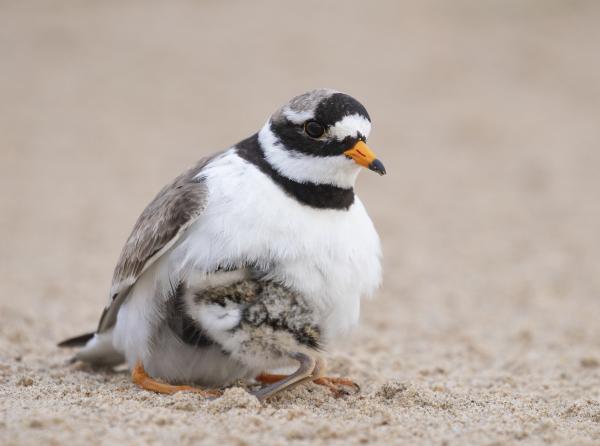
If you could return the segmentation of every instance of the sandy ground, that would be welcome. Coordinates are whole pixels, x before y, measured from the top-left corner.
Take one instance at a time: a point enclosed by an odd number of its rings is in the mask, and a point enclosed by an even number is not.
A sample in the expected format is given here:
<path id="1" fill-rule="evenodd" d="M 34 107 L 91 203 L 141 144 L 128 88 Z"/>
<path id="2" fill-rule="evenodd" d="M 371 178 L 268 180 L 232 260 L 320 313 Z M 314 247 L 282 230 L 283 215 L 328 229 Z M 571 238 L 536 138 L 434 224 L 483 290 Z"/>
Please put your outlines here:
<path id="1" fill-rule="evenodd" d="M 439 445 L 600 444 L 600 57 L 600 2 L 538 1 L 341 3 L 171 2 L 1 2 L 0 12 L 0 444 L 434 444 Z M 200 157 L 234 143 L 258 129 L 270 112 L 294 94 L 322 85 L 351 92 L 367 106 L 375 123 L 371 143 L 390 173 L 382 178 L 365 172 L 357 187 L 381 234 L 385 252 L 385 281 L 376 298 L 364 303 L 361 326 L 328 354 L 332 373 L 354 377 L 363 387 L 361 395 L 337 400 L 315 385 L 296 389 L 263 406 L 238 387 L 211 403 L 191 395 L 159 396 L 135 389 L 127 374 L 65 365 L 70 352 L 54 348 L 59 339 L 95 328 L 119 250 L 139 212 L 164 183 Z"/>

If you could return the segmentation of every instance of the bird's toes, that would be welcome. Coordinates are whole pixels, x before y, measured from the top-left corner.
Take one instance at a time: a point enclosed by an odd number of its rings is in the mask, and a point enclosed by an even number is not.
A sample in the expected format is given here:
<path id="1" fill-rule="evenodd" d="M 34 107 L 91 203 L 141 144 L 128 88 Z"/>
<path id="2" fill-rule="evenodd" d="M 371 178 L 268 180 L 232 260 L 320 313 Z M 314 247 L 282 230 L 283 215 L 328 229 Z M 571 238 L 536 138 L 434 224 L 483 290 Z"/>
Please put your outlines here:
<path id="1" fill-rule="evenodd" d="M 350 379 L 346 378 L 334 377 L 320 377 L 314 380 L 315 384 L 323 386 L 329 389 L 332 394 L 336 397 L 341 397 L 353 395 L 360 393 L 360 386 L 356 383 Z"/>

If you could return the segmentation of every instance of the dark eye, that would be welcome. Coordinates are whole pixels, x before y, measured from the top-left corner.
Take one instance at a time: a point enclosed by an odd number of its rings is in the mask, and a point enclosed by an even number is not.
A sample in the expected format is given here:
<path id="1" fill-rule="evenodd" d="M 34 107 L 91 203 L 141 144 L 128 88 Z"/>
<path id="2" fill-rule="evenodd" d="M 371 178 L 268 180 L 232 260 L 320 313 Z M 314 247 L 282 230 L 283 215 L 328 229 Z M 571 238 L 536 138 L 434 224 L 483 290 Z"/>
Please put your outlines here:
<path id="1" fill-rule="evenodd" d="M 310 120 L 305 123 L 304 127 L 305 131 L 310 137 L 314 138 L 318 138 L 322 136 L 324 134 L 325 130 L 323 126 L 323 125 L 316 121 L 312 120 Z"/>

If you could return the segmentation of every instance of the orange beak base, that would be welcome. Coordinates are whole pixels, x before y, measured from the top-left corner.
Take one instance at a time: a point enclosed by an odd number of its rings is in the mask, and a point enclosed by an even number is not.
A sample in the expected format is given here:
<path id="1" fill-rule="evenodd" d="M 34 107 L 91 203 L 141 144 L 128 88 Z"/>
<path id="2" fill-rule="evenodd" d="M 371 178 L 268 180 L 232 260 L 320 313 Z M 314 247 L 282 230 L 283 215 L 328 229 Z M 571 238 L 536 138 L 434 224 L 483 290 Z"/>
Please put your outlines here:
<path id="1" fill-rule="evenodd" d="M 347 157 L 353 159 L 358 164 L 381 175 L 385 175 L 386 171 L 383 164 L 376 156 L 366 144 L 363 140 L 359 140 L 352 148 L 344 152 Z"/>

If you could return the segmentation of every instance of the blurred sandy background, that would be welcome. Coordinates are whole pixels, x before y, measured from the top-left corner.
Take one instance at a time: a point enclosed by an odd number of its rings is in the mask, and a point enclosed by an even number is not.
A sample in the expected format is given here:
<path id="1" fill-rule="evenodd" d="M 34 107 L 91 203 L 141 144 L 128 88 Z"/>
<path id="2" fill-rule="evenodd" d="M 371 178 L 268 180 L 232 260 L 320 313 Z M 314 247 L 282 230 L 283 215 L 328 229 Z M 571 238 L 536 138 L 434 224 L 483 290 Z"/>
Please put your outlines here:
<path id="1" fill-rule="evenodd" d="M 594 1 L 306 2 L 245 2 L 185 1 L 163 2 L 1 1 L 0 16 L 0 444 L 12 444 L 421 444 L 600 444 L 600 3 Z M 365 303 L 361 327 L 329 355 L 332 373 L 354 376 L 364 389 L 361 396 L 336 401 L 316 385 L 291 391 L 262 408 L 239 388 L 210 404 L 191 395 L 159 396 L 134 389 L 127 374 L 63 365 L 70 353 L 53 347 L 58 340 L 94 328 L 106 297 L 114 263 L 138 214 L 163 184 L 202 156 L 231 145 L 257 130 L 273 110 L 296 93 L 322 85 L 349 92 L 365 104 L 375 123 L 370 145 L 385 163 L 389 174 L 383 178 L 364 172 L 357 187 L 383 237 L 386 280 L 376 299 Z"/>

